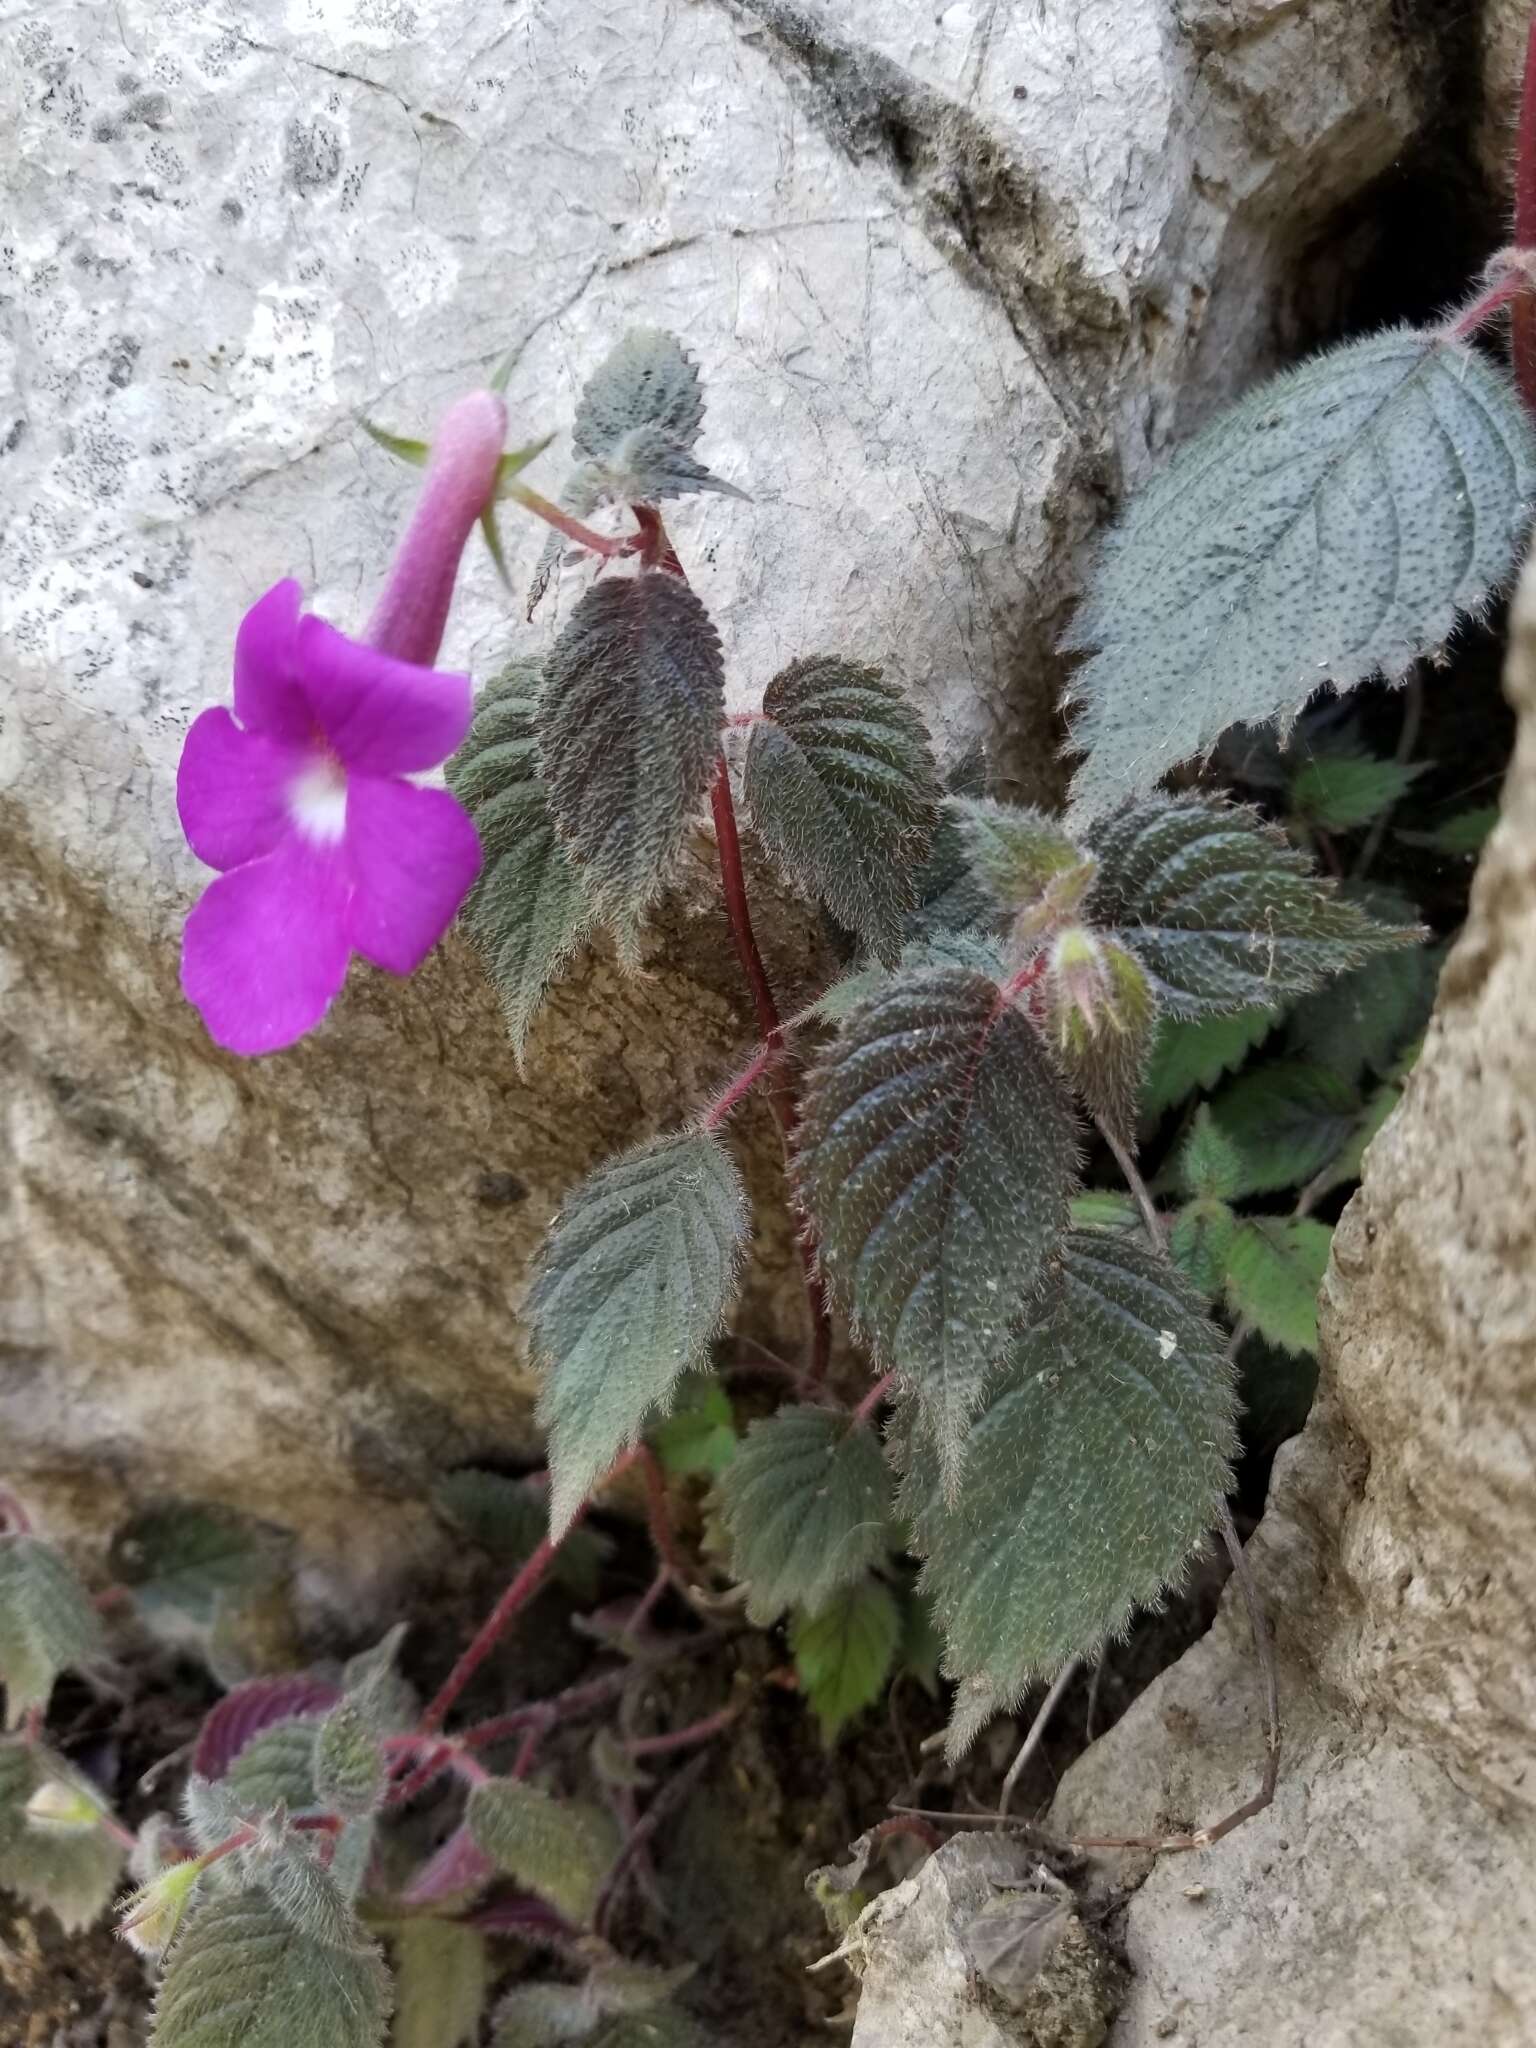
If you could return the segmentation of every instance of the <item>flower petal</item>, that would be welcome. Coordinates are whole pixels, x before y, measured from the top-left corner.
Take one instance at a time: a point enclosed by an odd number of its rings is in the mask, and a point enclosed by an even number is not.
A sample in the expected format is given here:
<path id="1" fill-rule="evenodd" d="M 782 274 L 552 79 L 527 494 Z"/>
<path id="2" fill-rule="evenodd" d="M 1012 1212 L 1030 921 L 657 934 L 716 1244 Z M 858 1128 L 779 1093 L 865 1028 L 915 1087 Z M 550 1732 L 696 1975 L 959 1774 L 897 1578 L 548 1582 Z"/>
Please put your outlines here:
<path id="1" fill-rule="evenodd" d="M 242 725 L 280 740 L 298 742 L 308 739 L 315 719 L 302 685 L 298 666 L 297 633 L 302 593 L 300 584 L 291 577 L 276 584 L 246 612 L 237 634 L 234 661 L 234 708 Z"/>
<path id="2" fill-rule="evenodd" d="M 189 916 L 183 941 L 182 986 L 217 1043 L 245 1056 L 289 1046 L 317 1023 L 344 982 L 349 956 L 346 927 L 349 880 L 341 846 L 325 852 L 291 837 L 264 858 L 234 869 L 213 881 Z"/>
<path id="3" fill-rule="evenodd" d="M 468 675 L 443 673 L 403 662 L 344 635 L 313 614 L 300 621 L 298 632 L 299 663 L 312 713 L 338 756 L 349 769 L 374 776 L 410 773 L 435 767 L 455 750 L 467 730 L 471 714 L 471 685 Z"/>
<path id="4" fill-rule="evenodd" d="M 187 733 L 177 771 L 177 808 L 191 850 L 208 865 L 225 871 L 271 853 L 291 828 L 286 798 L 289 787 L 309 758 L 310 750 L 238 725 L 228 709 L 216 707 L 202 711 Z"/>
<path id="5" fill-rule="evenodd" d="M 455 798 L 444 790 L 418 787 L 402 781 L 353 775 L 348 788 L 346 843 L 356 886 L 347 927 L 352 947 L 375 964 L 400 975 L 412 972 L 447 929 L 480 869 L 481 852 L 474 826 Z"/>

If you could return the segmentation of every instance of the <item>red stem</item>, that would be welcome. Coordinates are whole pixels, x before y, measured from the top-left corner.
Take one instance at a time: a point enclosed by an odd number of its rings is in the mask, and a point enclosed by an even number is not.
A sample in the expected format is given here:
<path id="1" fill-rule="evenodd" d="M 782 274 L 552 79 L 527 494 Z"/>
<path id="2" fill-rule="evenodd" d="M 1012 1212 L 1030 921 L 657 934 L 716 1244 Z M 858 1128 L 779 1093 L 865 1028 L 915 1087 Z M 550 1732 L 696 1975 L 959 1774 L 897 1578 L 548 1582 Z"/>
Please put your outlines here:
<path id="1" fill-rule="evenodd" d="M 702 1129 L 709 1131 L 717 1129 L 775 1061 L 779 1049 L 765 1045 L 759 1048 L 752 1060 L 705 1110 L 701 1118 Z"/>
<path id="2" fill-rule="evenodd" d="M 597 532 L 527 486 L 518 483 L 511 486 L 505 494 L 574 542 L 606 560 L 634 552 L 633 538 L 629 536 L 608 536 Z"/>
<path id="3" fill-rule="evenodd" d="M 1518 130 L 1514 235 L 1515 250 L 1522 253 L 1536 249 L 1536 15 L 1528 33 Z M 1536 300 L 1527 289 L 1513 300 L 1511 342 L 1512 356 L 1517 386 L 1527 407 L 1536 412 Z"/>
<path id="4" fill-rule="evenodd" d="M 707 1741 L 733 1724 L 742 1711 L 742 1703 L 736 1703 L 677 1730 L 626 1741 L 622 1746 L 629 1757 L 660 1755 Z"/>
<path id="5" fill-rule="evenodd" d="M 1506 306 L 1517 303 L 1530 289 L 1530 282 L 1521 272 L 1511 272 L 1487 287 L 1466 311 L 1449 327 L 1452 339 L 1469 340 L 1497 313 Z"/>
<path id="6" fill-rule="evenodd" d="M 887 1397 L 895 1376 L 894 1372 L 888 1372 L 873 1385 L 853 1413 L 852 1421 L 855 1426 L 867 1423 L 877 1408 Z"/>

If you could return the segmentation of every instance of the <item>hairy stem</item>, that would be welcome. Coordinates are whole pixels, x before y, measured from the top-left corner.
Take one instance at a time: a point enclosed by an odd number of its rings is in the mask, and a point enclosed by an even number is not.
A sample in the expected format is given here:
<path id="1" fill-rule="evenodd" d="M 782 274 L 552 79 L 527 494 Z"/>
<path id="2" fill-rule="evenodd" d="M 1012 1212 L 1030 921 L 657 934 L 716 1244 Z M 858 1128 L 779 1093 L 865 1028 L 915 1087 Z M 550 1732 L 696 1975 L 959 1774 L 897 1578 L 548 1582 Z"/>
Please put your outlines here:
<path id="1" fill-rule="evenodd" d="M 635 544 L 633 536 L 607 536 L 586 525 L 526 485 L 515 483 L 508 488 L 506 495 L 571 540 L 605 560 L 634 553 Z"/>
<path id="2" fill-rule="evenodd" d="M 1115 1159 L 1140 1212 L 1143 1223 L 1155 1250 L 1161 1255 L 1167 1254 L 1158 1211 L 1131 1152 L 1101 1118 L 1095 1118 L 1096 1126 Z"/>
<path id="3" fill-rule="evenodd" d="M 628 1740 L 621 1746 L 629 1757 L 660 1755 L 705 1742 L 729 1728 L 741 1715 L 745 1703 L 737 1702 L 676 1730 Z"/>
<path id="4" fill-rule="evenodd" d="M 888 1396 L 895 1377 L 894 1372 L 887 1372 L 871 1387 L 853 1412 L 852 1423 L 856 1426 L 867 1423 L 881 1404 Z"/>
<path id="5" fill-rule="evenodd" d="M 704 1111 L 700 1119 L 702 1128 L 707 1131 L 714 1131 L 728 1118 L 732 1111 L 772 1066 L 778 1056 L 776 1048 L 765 1045 L 760 1047 L 748 1065 L 736 1076 Z"/>

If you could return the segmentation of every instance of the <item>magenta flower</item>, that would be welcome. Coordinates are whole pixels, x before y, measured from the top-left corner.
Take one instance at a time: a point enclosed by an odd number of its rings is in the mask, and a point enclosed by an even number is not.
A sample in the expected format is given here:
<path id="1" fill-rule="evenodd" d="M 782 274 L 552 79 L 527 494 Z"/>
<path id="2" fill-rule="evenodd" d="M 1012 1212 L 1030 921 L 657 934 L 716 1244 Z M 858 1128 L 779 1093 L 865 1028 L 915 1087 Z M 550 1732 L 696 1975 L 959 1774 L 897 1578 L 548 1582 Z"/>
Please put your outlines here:
<path id="1" fill-rule="evenodd" d="M 451 793 L 405 779 L 439 765 L 461 742 L 472 714 L 470 678 L 433 671 L 464 543 L 493 492 L 506 427 L 501 399 L 482 391 L 459 402 L 443 420 L 428 461 L 423 495 L 363 640 L 351 640 L 315 615 L 302 616 L 299 583 L 281 581 L 250 608 L 236 636 L 233 709 L 205 709 L 187 733 L 177 777 L 178 812 L 190 846 L 206 864 L 221 870 L 189 916 L 182 948 L 182 987 L 219 1045 L 247 1056 L 287 1047 L 318 1023 L 342 985 L 353 953 L 400 976 L 412 972 L 442 936 L 478 873 L 481 854 L 474 827 Z"/>

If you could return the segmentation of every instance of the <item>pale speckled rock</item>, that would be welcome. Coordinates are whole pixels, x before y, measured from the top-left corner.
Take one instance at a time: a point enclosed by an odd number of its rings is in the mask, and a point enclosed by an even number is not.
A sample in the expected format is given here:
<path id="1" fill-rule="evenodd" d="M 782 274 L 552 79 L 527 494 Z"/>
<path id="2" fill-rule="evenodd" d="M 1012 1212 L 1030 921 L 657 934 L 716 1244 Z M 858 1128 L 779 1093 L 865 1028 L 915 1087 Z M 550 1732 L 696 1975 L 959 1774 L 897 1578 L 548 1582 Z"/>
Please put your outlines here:
<path id="1" fill-rule="evenodd" d="M 1370 1149 L 1362 1188 L 1341 1219 L 1325 1289 L 1321 1398 L 1303 1434 L 1285 1454 L 1250 1553 L 1274 1628 L 1287 1727 L 1276 1803 L 1207 1853 L 1159 1862 L 1128 1903 L 1123 1934 L 1136 1981 L 1110 2040 L 1120 2048 L 1172 2039 L 1188 2048 L 1390 2048 L 1454 2042 L 1508 2048 L 1536 2039 L 1536 1623 L 1530 1558 L 1536 1553 L 1536 568 L 1528 568 L 1516 598 L 1508 688 L 1522 721 L 1500 820 L 1477 875 L 1467 929 L 1448 960 L 1428 1041 L 1400 1108 Z M 1241 1608 L 1230 1587 L 1216 1626 L 1066 1777 L 1051 1820 L 1064 1829 L 1117 1834 L 1212 1820 L 1252 1789 L 1262 1745 L 1255 1668 Z"/>
<path id="2" fill-rule="evenodd" d="M 827 647 L 894 663 L 949 743 L 990 722 L 1021 786 L 1049 787 L 1053 640 L 1105 493 L 1270 358 L 1301 249 L 1394 158 L 1420 121 L 1426 65 L 1395 31 L 1395 0 L 963 0 L 946 10 L 691 0 L 278 0 L 222 11 L 193 0 L 64 0 L 7 14 L 0 92 L 7 218 L 0 258 L 0 673 L 0 935 L 5 1037 L 4 1466 L 56 1525 L 97 1534 L 142 1494 L 206 1492 L 301 1526 L 331 1583 L 377 1586 L 419 1549 L 425 1473 L 466 1453 L 531 1447 L 517 1310 L 530 1256 L 563 1189 L 605 1151 L 663 1125 L 737 1061 L 753 1035 L 719 919 L 698 876 L 659 943 L 655 980 L 620 983 L 602 962 L 561 989 L 518 1081 L 474 965 L 455 941 L 406 989 L 359 969 L 333 1019 L 296 1053 L 249 1066 L 213 1054 L 175 991 L 177 931 L 200 878 L 174 822 L 174 762 L 189 718 L 226 691 L 233 624 L 256 593 L 290 571 L 343 627 L 361 621 L 411 484 L 357 429 L 360 410 L 406 432 L 511 350 L 518 430 L 556 427 L 617 329 L 636 321 L 674 326 L 698 352 L 712 394 L 702 453 L 754 503 L 690 502 L 673 524 L 724 634 L 737 705 L 787 657 Z M 568 588 L 526 629 L 476 554 L 444 658 L 485 673 L 556 628 Z M 750 1314 L 783 1330 L 792 1316 L 788 1230 L 767 1221 Z M 782 960 L 805 960 L 805 920 L 772 889 L 768 935 Z M 520 574 L 540 541 L 511 531 Z"/>

